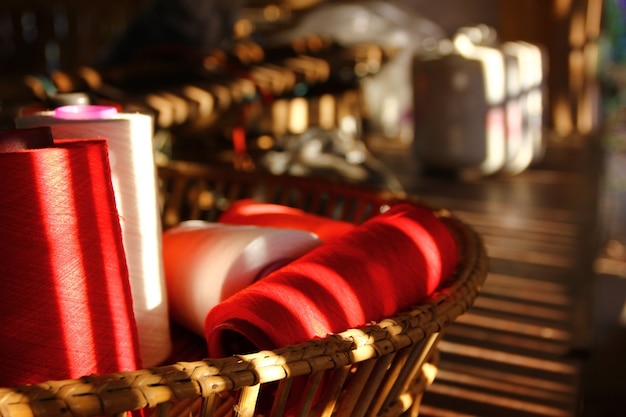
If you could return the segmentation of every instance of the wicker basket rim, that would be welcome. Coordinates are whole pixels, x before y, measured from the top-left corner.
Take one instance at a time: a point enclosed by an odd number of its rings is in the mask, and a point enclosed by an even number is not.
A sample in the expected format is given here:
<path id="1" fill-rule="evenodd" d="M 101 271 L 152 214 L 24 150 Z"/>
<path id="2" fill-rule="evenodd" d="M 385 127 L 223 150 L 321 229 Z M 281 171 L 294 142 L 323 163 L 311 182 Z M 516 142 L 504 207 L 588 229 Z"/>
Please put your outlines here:
<path id="1" fill-rule="evenodd" d="M 444 329 L 471 306 L 487 276 L 488 258 L 482 238 L 470 227 L 448 210 L 431 208 L 451 229 L 460 243 L 460 260 L 455 274 L 426 300 L 403 312 L 382 320 L 321 338 L 273 350 L 222 358 L 208 358 L 200 361 L 182 362 L 151 368 L 105 375 L 93 375 L 71 380 L 49 381 L 27 386 L 0 388 L 0 416 L 33 417 L 33 413 L 15 414 L 15 410 L 25 403 L 32 405 L 38 402 L 61 401 L 60 409 L 73 408 L 79 416 L 111 415 L 128 411 L 129 395 L 134 401 L 133 409 L 157 406 L 163 403 L 192 398 L 206 397 L 223 392 L 330 370 L 392 354 L 409 345 L 433 343 Z M 177 170 L 178 174 L 193 176 L 235 175 L 246 181 L 258 181 L 260 176 L 240 173 L 223 173 L 186 163 L 178 166 L 161 167 L 162 171 Z M 358 195 L 365 192 L 371 199 L 373 190 L 320 181 L 314 185 L 327 189 L 333 186 L 338 192 Z M 402 201 L 425 205 L 418 198 L 391 192 L 379 192 L 376 198 L 380 203 Z M 311 186 L 311 180 L 290 177 L 279 180 L 293 185 L 305 182 Z"/>

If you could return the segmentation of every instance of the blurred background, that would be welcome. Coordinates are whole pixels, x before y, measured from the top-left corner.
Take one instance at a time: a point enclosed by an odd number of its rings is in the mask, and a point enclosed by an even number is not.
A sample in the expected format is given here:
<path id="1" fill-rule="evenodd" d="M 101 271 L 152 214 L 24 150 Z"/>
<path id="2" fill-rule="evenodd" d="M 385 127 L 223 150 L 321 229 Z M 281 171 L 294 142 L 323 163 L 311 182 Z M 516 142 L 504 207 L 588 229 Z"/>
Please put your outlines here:
<path id="1" fill-rule="evenodd" d="M 490 348 L 462 358 L 454 343 L 444 346 L 442 381 L 424 401 L 424 415 L 623 415 L 624 387 L 617 375 L 626 368 L 623 352 L 626 345 L 626 2 L 619 0 L 402 0 L 391 1 L 251 0 L 216 1 L 112 0 L 103 3 L 74 0 L 3 0 L 0 6 L 0 128 L 14 128 L 15 118 L 69 104 L 103 104 L 154 116 L 154 149 L 157 165 L 180 160 L 244 171 L 328 178 L 416 194 L 461 212 L 479 231 L 486 234 L 494 263 L 493 285 L 514 289 L 515 278 L 502 285 L 503 274 L 525 278 L 537 293 L 536 280 L 562 283 L 573 298 L 558 326 L 545 310 L 500 310 L 498 320 L 517 315 L 537 327 L 525 330 L 495 319 L 494 306 L 481 301 L 477 311 L 493 321 L 471 321 L 459 325 L 455 341 L 480 340 L 483 348 L 496 338 L 503 349 L 530 350 L 508 336 L 519 333 L 561 346 L 553 352 L 544 345 L 533 345 L 538 356 L 576 364 L 576 376 L 559 374 L 557 385 L 543 385 L 553 374 L 527 380 L 533 372 L 551 372 L 543 361 L 517 375 L 511 363 L 488 364 L 475 374 L 467 363 L 495 356 Z M 564 238 L 569 237 L 563 263 L 545 259 Z M 500 301 L 510 302 L 513 295 L 491 292 Z M 545 309 L 546 303 L 531 295 L 528 302 Z M 557 339 L 559 325 L 567 330 L 567 341 Z M 571 235 L 550 225 L 574 229 Z M 470 326 L 472 334 L 462 332 L 463 326 Z M 505 379 L 512 389 L 498 385 Z"/>
<path id="2" fill-rule="evenodd" d="M 159 157 L 215 162 L 215 158 L 237 159 L 274 172 L 310 172 L 372 180 L 392 188 L 397 185 L 370 151 L 409 151 L 422 171 L 450 172 L 461 177 L 520 173 L 541 159 L 547 142 L 597 133 L 606 117 L 602 104 L 614 106 L 620 87 L 619 67 L 622 44 L 622 3 L 616 0 L 537 0 L 448 0 L 435 3 L 423 0 L 369 1 L 191 1 L 111 1 L 104 4 L 88 4 L 78 1 L 37 1 L 5 0 L 0 9 L 0 42 L 1 122 L 10 126 L 15 115 L 82 100 L 117 103 L 127 110 L 154 114 Z M 351 161 L 330 168 L 332 154 Z M 315 168 L 312 160 L 322 151 L 327 154 Z"/>
<path id="3" fill-rule="evenodd" d="M 211 11 L 205 6 L 207 17 L 212 11 L 215 21 L 204 20 L 215 39 L 230 33 L 223 28 L 218 30 L 215 22 L 227 27 L 227 19 L 237 18 L 230 41 L 254 42 L 261 48 L 309 35 L 328 35 L 343 45 L 370 43 L 387 48 L 386 54 L 404 55 L 401 50 L 410 49 L 413 55 L 425 52 L 433 39 L 453 38 L 461 27 L 487 25 L 494 31 L 495 38 L 484 42 L 493 44 L 511 41 L 526 41 L 542 47 L 550 67 L 546 74 L 546 89 L 548 93 L 546 120 L 550 129 L 564 137 L 576 132 L 586 134 L 599 127 L 600 77 L 608 76 L 607 61 L 620 60 L 620 52 L 615 50 L 612 56 L 606 56 L 607 48 L 620 48 L 621 1 L 613 0 L 614 7 L 606 6 L 605 31 L 602 27 L 603 5 L 601 0 L 531 0 L 520 2 L 509 0 L 448 0 L 436 3 L 423 0 L 401 0 L 386 2 L 265 1 L 255 0 L 241 1 L 224 6 L 217 2 Z M 67 76 L 80 76 L 81 67 L 96 65 L 128 26 L 146 7 L 145 0 L 129 3 L 116 0 L 101 4 L 85 4 L 79 1 L 33 1 L 5 0 L 0 11 L 0 59 L 5 108 L 15 99 L 22 99 L 21 82 L 11 82 L 11 77 L 19 81 L 26 74 L 45 75 L 60 83 L 61 71 Z M 172 39 L 170 46 L 194 48 L 200 53 L 210 53 L 212 48 L 225 45 L 208 43 L 208 36 L 189 33 Z M 78 87 L 74 85 L 56 85 L 60 91 Z M 123 82 L 109 76 L 105 82 Z M 374 3 L 388 4 L 386 10 Z M 197 36 L 197 45 L 191 44 L 193 36 Z M 153 41 L 167 43 L 153 35 Z M 270 57 L 249 57 L 268 61 Z M 194 8 L 193 1 L 183 7 Z M 403 132 L 387 132 L 399 136 Z M 135 45 L 137 55 L 141 46 Z M 329 21 L 325 15 L 335 17 Z"/>

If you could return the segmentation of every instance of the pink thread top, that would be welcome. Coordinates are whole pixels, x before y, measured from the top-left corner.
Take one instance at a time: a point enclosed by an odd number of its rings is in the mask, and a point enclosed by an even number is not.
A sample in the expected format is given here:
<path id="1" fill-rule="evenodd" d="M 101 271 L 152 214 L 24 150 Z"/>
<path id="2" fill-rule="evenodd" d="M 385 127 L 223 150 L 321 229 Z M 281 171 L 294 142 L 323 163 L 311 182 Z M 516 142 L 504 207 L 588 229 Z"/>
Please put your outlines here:
<path id="1" fill-rule="evenodd" d="M 54 110 L 55 117 L 60 119 L 75 120 L 106 119 L 114 116 L 117 114 L 117 110 L 114 106 L 94 105 L 69 105 L 59 107 Z"/>

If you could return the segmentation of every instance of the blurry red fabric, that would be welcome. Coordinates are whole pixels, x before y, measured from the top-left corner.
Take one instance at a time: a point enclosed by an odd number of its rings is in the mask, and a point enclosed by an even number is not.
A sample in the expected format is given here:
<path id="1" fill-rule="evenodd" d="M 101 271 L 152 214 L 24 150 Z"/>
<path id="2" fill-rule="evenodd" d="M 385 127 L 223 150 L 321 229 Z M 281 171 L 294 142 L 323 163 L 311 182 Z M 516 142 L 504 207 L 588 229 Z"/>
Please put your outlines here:
<path id="1" fill-rule="evenodd" d="M 205 333 L 211 358 L 260 349 L 272 349 L 321 337 L 391 316 L 421 301 L 433 293 L 440 284 L 454 273 L 458 263 L 458 252 L 455 240 L 447 226 L 427 208 L 406 203 L 401 203 L 361 224 L 342 236 L 314 249 L 285 267 L 277 270 L 219 304 L 210 311 L 205 321 Z"/>
<path id="2" fill-rule="evenodd" d="M 246 225 L 266 226 L 302 230 L 314 233 L 323 241 L 327 242 L 341 236 L 355 227 L 355 225 L 351 223 L 312 214 L 296 208 L 278 204 L 264 203 L 251 199 L 244 199 L 234 202 L 218 219 L 219 223 Z"/>
<path id="3" fill-rule="evenodd" d="M 106 139 L 74 140 L 59 140 L 51 147 L 0 152 L 0 171 L 3 179 L 0 183 L 0 251 L 3 257 L 0 270 L 0 386 L 11 386 L 137 369 L 141 367 L 127 268 L 122 242 L 121 230 L 112 187 Z"/>

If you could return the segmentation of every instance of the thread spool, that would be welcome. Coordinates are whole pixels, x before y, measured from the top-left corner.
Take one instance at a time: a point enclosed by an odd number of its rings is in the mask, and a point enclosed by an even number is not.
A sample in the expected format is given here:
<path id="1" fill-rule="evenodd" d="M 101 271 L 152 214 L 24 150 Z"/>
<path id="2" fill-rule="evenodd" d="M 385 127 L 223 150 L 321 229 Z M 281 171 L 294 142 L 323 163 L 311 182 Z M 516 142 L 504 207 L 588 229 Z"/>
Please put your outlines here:
<path id="1" fill-rule="evenodd" d="M 303 231 L 251 226 L 228 225 L 196 221 L 187 221 L 163 233 L 163 255 L 170 312 L 173 319 L 201 336 L 204 335 L 204 321 L 211 308 L 254 282 L 308 252 L 323 243 L 312 234 Z"/>
<path id="2" fill-rule="evenodd" d="M 55 110 L 16 117 L 16 125 L 20 128 L 49 126 L 54 138 L 77 138 L 84 137 L 105 138 L 108 144 L 113 186 L 121 223 L 124 246 L 129 271 L 135 317 L 137 322 L 141 354 L 144 366 L 150 367 L 158 365 L 168 357 L 171 350 L 169 319 L 161 254 L 161 226 L 157 198 L 157 185 L 152 141 L 153 121 L 149 115 L 119 113 L 115 107 L 92 105 L 61 106 Z"/>
<path id="3" fill-rule="evenodd" d="M 315 215 L 296 208 L 278 204 L 264 203 L 250 199 L 243 199 L 234 202 L 223 212 L 218 221 L 225 224 L 250 225 L 292 229 L 305 231 L 316 234 L 322 241 L 327 242 L 344 235 L 356 226 L 351 223 Z"/>
<path id="4" fill-rule="evenodd" d="M 370 219 L 344 235 L 315 249 L 288 265 L 275 271 L 219 304 L 210 311 L 205 322 L 205 333 L 211 358 L 266 349 L 271 349 L 299 343 L 356 327 L 394 315 L 421 301 L 434 292 L 441 282 L 449 278 L 458 265 L 458 252 L 454 238 L 445 224 L 426 208 L 409 204 L 397 204 L 387 211 Z"/>
<path id="5" fill-rule="evenodd" d="M 137 333 L 120 226 L 117 213 L 105 140 L 63 140 L 51 145 L 52 134 L 48 127 L 0 132 L 0 143 L 24 135 L 21 149 L 0 151 L 0 170 L 3 180 L 0 184 L 0 230 L 0 250 L 3 255 L 0 272 L 0 385 L 11 386 L 115 372 L 135 370 L 141 368 Z"/>

